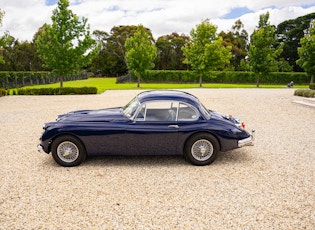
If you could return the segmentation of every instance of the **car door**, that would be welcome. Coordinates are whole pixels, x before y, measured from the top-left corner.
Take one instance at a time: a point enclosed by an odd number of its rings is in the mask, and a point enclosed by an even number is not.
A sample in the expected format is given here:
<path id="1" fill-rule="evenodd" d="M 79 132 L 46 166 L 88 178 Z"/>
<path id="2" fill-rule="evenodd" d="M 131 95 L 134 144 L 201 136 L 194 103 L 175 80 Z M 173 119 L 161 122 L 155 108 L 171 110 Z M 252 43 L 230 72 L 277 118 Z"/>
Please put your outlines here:
<path id="1" fill-rule="evenodd" d="M 201 115 L 197 108 L 196 108 L 191 105 L 184 103 L 180 103 L 179 106 L 178 114 L 177 118 L 178 124 L 178 134 L 179 132 L 178 140 L 179 150 L 183 151 L 185 143 L 189 138 L 189 137 L 195 133 L 203 130 L 207 130 L 207 123 L 206 121 Z"/>
<path id="2" fill-rule="evenodd" d="M 134 120 L 129 123 L 126 133 L 127 145 L 127 154 L 132 155 L 164 155 L 175 154 L 177 149 L 178 133 L 177 113 L 178 107 L 178 102 L 168 101 L 156 101 L 143 104 L 140 110 Z"/>

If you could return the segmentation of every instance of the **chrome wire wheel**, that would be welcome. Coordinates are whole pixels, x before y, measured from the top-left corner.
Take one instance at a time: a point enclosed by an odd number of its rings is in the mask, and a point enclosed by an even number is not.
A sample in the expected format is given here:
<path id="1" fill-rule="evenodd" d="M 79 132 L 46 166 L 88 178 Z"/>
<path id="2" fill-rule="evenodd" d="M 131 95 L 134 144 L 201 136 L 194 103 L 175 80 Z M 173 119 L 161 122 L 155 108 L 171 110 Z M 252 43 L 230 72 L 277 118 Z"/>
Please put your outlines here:
<path id="1" fill-rule="evenodd" d="M 87 155 L 86 152 L 85 147 L 81 141 L 77 138 L 73 136 L 69 135 L 62 135 L 53 140 L 51 147 L 52 156 L 57 163 L 62 166 L 69 167 L 76 166 L 82 163 L 85 159 Z"/>
<path id="2" fill-rule="evenodd" d="M 220 146 L 218 141 L 217 138 L 210 134 L 206 133 L 197 133 L 189 138 L 185 144 L 184 153 L 185 159 L 189 161 L 191 163 L 195 165 L 202 166 L 211 164 L 216 158 L 220 150 Z"/>
<path id="3" fill-rule="evenodd" d="M 199 161 L 206 161 L 211 158 L 212 155 L 214 151 L 214 148 L 212 144 L 209 140 L 205 139 L 202 139 L 198 140 L 192 145 L 191 150 L 191 154 L 193 157 L 194 158 Z"/>
<path id="4" fill-rule="evenodd" d="M 73 143 L 69 141 L 65 141 L 61 143 L 60 143 L 57 148 L 57 154 L 59 158 L 63 161 L 67 163 L 71 163 L 75 161 L 79 156 L 80 153 L 78 147 Z"/>

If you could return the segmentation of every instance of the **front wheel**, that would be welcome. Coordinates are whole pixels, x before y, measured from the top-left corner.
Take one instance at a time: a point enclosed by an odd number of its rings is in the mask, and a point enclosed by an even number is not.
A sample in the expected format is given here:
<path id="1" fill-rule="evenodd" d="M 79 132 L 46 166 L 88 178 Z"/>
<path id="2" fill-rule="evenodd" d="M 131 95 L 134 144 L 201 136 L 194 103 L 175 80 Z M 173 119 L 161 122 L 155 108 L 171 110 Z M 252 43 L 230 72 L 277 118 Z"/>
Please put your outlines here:
<path id="1" fill-rule="evenodd" d="M 186 160 L 187 159 L 192 164 L 201 166 L 211 164 L 216 158 L 220 148 L 219 149 L 219 144 L 216 138 L 209 134 L 199 134 L 192 136 L 186 143 L 184 152 Z"/>
<path id="2" fill-rule="evenodd" d="M 56 138 L 53 142 L 51 147 L 52 155 L 54 159 L 58 164 L 62 166 L 69 167 L 76 166 L 80 164 L 84 161 L 86 157 L 86 153 L 85 149 L 83 145 L 78 139 L 74 137 L 69 135 L 64 135 L 66 136 L 61 136 Z"/>

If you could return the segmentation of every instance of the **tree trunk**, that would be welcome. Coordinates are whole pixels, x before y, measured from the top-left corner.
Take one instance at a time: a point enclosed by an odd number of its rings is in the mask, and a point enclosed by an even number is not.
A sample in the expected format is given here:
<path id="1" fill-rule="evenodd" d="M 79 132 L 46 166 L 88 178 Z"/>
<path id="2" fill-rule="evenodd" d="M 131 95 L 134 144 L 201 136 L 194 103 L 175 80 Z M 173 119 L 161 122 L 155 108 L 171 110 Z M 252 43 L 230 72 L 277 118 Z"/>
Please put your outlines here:
<path id="1" fill-rule="evenodd" d="M 202 86 L 202 76 L 200 74 L 199 81 L 199 85 L 201 89 Z"/>
<path id="2" fill-rule="evenodd" d="M 312 74 L 311 77 L 310 83 L 313 84 L 314 82 L 314 74 Z"/>
<path id="3" fill-rule="evenodd" d="M 256 87 L 259 88 L 259 75 L 257 75 L 256 78 Z"/>
<path id="4" fill-rule="evenodd" d="M 137 88 L 140 88 L 140 73 L 137 73 Z"/>
<path id="5" fill-rule="evenodd" d="M 59 77 L 60 83 L 60 88 L 63 88 L 63 76 L 60 75 Z"/>

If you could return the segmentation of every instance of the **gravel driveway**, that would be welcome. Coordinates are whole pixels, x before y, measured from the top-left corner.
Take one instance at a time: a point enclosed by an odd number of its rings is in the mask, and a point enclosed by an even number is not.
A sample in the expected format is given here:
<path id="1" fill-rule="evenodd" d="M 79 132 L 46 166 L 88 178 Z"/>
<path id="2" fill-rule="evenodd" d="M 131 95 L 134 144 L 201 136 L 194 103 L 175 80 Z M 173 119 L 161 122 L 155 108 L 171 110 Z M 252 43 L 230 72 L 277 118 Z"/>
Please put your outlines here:
<path id="1" fill-rule="evenodd" d="M 211 165 L 203 167 L 192 166 L 181 157 L 108 157 L 90 158 L 79 167 L 65 168 L 58 166 L 49 155 L 37 152 L 36 147 L 44 122 L 53 121 L 57 114 L 80 109 L 94 109 L 124 105 L 139 92 L 134 90 L 118 91 L 107 91 L 101 95 L 78 96 L 12 96 L 0 98 L 0 229 L 315 229 L 315 109 L 292 103 L 294 89 L 189 89 L 188 91 L 197 96 L 205 106 L 222 113 L 235 115 L 245 121 L 247 128 L 256 128 L 256 144 L 252 147 L 247 147 L 220 154 L 216 161 Z"/>

